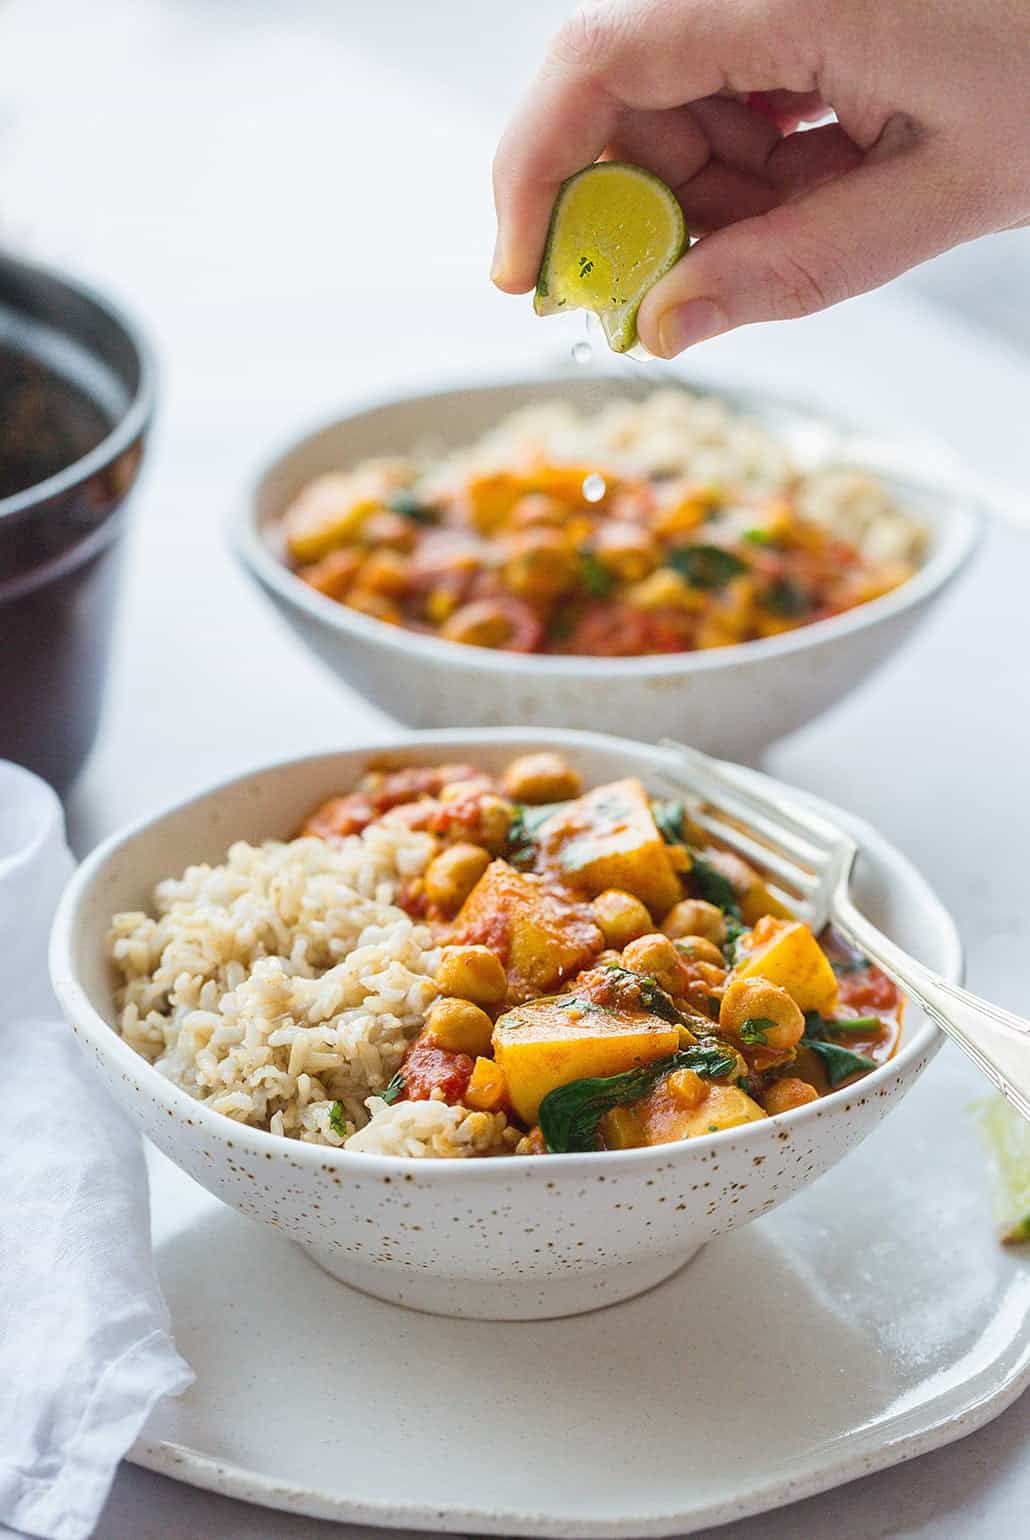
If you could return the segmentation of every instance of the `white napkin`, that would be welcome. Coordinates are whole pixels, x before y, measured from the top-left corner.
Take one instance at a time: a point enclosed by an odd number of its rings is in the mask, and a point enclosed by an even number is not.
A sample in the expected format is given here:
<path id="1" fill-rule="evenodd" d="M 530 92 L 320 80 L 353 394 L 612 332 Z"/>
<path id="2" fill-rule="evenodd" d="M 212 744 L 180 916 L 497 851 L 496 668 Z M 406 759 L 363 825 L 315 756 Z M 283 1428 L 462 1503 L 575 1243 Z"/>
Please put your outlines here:
<path id="1" fill-rule="evenodd" d="M 117 1467 L 158 1398 L 184 1390 L 194 1378 L 169 1337 L 169 1316 L 155 1277 L 150 1246 L 148 1190 L 140 1138 L 107 1094 L 58 1012 L 46 974 L 47 936 L 57 897 L 74 864 L 64 841 L 62 809 L 51 789 L 26 771 L 0 760 L 0 1054 L 3 1066 L 3 1112 L 0 1118 L 0 1535 L 17 1531 L 54 1540 L 83 1540 L 93 1532 Z"/>

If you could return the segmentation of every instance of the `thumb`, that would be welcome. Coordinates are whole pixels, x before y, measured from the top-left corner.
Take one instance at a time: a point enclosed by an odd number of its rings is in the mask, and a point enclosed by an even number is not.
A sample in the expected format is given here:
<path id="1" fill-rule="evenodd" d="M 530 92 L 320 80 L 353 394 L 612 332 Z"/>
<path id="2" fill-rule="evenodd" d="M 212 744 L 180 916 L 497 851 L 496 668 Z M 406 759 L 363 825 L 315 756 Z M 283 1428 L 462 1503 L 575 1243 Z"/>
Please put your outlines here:
<path id="1" fill-rule="evenodd" d="M 739 221 L 701 240 L 647 294 L 639 312 L 638 329 L 643 344 L 658 357 L 671 357 L 691 345 L 746 323 L 801 317 L 878 286 L 914 265 L 976 233 L 975 208 L 963 209 L 945 158 L 922 142 L 879 161 L 873 151 L 861 166 L 768 213 Z"/>

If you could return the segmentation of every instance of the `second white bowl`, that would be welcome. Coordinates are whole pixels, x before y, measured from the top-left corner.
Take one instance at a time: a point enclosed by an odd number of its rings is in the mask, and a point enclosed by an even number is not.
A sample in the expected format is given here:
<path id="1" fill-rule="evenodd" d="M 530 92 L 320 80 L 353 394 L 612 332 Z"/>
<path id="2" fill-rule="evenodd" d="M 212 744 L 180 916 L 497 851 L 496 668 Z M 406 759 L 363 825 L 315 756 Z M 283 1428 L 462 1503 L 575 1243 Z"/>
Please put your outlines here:
<path id="1" fill-rule="evenodd" d="M 669 734 L 726 757 L 751 759 L 768 743 L 802 726 L 852 690 L 895 653 L 967 560 L 975 543 L 978 524 L 971 497 L 873 463 L 896 497 L 928 530 L 928 550 L 919 572 L 898 590 L 839 616 L 774 637 L 714 650 L 624 659 L 525 655 L 449 643 L 384 623 L 318 594 L 290 571 L 275 550 L 274 531 L 282 512 L 304 484 L 324 472 L 355 464 L 366 457 L 402 453 L 424 443 L 447 450 L 470 442 L 510 413 L 535 402 L 562 398 L 594 411 L 606 397 L 646 392 L 622 380 L 597 381 L 580 375 L 491 385 L 403 398 L 346 416 L 301 439 L 271 464 L 233 525 L 233 544 L 248 573 L 266 590 L 290 625 L 330 668 L 363 695 L 408 726 L 426 729 L 454 724 L 553 726 L 608 731 L 652 741 Z M 815 418 L 787 404 L 740 393 L 727 396 L 731 404 L 788 438 L 819 427 Z"/>

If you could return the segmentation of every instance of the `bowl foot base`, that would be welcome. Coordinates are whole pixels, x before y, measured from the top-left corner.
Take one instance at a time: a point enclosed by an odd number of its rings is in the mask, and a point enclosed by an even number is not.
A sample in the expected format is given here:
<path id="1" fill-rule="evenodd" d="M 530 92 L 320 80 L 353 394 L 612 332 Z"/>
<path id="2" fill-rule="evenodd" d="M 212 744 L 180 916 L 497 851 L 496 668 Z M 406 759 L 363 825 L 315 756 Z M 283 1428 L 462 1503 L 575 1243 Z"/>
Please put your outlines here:
<path id="1" fill-rule="evenodd" d="M 680 1271 L 702 1249 L 700 1244 L 684 1251 L 610 1269 L 585 1270 L 577 1274 L 505 1279 L 436 1277 L 384 1263 L 361 1262 L 330 1246 L 305 1245 L 301 1248 L 328 1274 L 367 1295 L 417 1311 L 452 1317 L 504 1321 L 557 1318 L 587 1313 L 643 1294 Z"/>

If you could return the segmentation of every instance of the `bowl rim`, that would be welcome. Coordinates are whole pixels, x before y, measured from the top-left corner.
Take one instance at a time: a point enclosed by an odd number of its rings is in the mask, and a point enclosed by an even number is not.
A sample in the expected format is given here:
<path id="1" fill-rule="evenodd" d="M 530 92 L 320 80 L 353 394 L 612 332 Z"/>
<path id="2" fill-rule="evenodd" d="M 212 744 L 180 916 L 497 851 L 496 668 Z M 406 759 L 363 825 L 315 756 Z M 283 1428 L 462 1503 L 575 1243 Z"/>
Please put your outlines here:
<path id="1" fill-rule="evenodd" d="M 338 603 L 308 587 L 280 560 L 263 536 L 259 505 L 262 488 L 283 463 L 331 430 L 392 409 L 517 388 L 536 388 L 542 397 L 571 381 L 583 382 L 582 374 L 557 371 L 545 374 L 521 374 L 437 386 L 407 395 L 379 396 L 355 403 L 349 410 L 287 440 L 252 480 L 247 496 L 230 513 L 227 526 L 228 543 L 244 569 L 267 590 L 322 628 L 406 658 L 482 673 L 581 679 L 675 677 L 769 661 L 832 642 L 893 618 L 931 598 L 955 578 L 973 554 L 983 532 L 988 504 L 983 492 L 964 480 L 956 489 L 954 478 L 934 477 L 923 454 L 882 440 L 880 453 L 863 439 L 863 467 L 940 501 L 945 510 L 937 549 L 901 587 L 842 613 L 777 635 L 713 649 L 622 658 L 601 658 L 585 655 L 541 655 L 483 648 L 448 641 L 392 625 Z M 671 375 L 668 385 L 719 397 L 741 410 L 754 412 L 764 406 L 791 413 L 813 427 L 858 433 L 858 426 L 842 417 L 832 417 L 786 394 L 723 386 Z M 618 375 L 603 376 L 603 381 L 627 388 Z"/>
<path id="2" fill-rule="evenodd" d="M 10 264 L 61 286 L 90 304 L 118 329 L 135 354 L 139 370 L 139 381 L 127 405 L 109 431 L 97 445 L 58 472 L 18 492 L 0 499 L 0 521 L 35 511 L 56 497 L 64 495 L 87 481 L 129 449 L 147 428 L 153 416 L 156 401 L 157 369 L 155 353 L 147 334 L 135 318 L 101 289 L 50 265 L 9 257 Z M 60 335 L 65 335 L 60 327 L 52 327 Z"/>
<path id="3" fill-rule="evenodd" d="M 246 1149 L 255 1157 L 279 1152 L 308 1167 L 358 1175 L 416 1176 L 426 1182 L 489 1180 L 496 1171 L 495 1160 L 421 1160 L 308 1143 L 235 1121 L 217 1112 L 162 1075 L 118 1034 L 92 1005 L 76 974 L 73 958 L 81 905 L 94 881 L 127 845 L 145 837 L 152 826 L 269 773 L 345 755 L 411 754 L 423 747 L 468 748 L 504 743 L 588 749 L 619 753 L 636 761 L 638 771 L 646 777 L 645 765 L 675 775 L 678 768 L 674 755 L 656 746 L 607 734 L 559 729 L 453 728 L 419 732 L 274 760 L 210 785 L 137 820 L 102 842 L 80 865 L 63 892 L 51 931 L 49 954 L 51 981 L 68 1022 L 133 1082 L 140 1077 L 171 1117 L 190 1115 L 194 1127 L 208 1132 L 222 1147 Z M 760 1143 L 789 1126 L 817 1119 L 834 1106 L 843 1110 L 849 1098 L 874 1092 L 895 1081 L 922 1052 L 932 1056 L 944 1038 L 938 1027 L 929 1018 L 890 1058 L 860 1081 L 807 1105 L 737 1128 L 724 1129 L 673 1144 L 620 1151 L 550 1154 L 546 1163 L 548 1177 L 590 1168 L 602 1157 L 612 1175 L 662 1159 L 692 1160 L 731 1139 Z M 859 843 L 889 867 L 900 867 L 931 915 L 947 956 L 943 976 L 958 984 L 963 977 L 963 950 L 955 922 L 928 882 L 902 852 L 864 820 L 804 791 L 799 794 L 826 818 L 843 822 Z M 502 1168 L 540 1168 L 537 1156 L 505 1156 Z"/>

